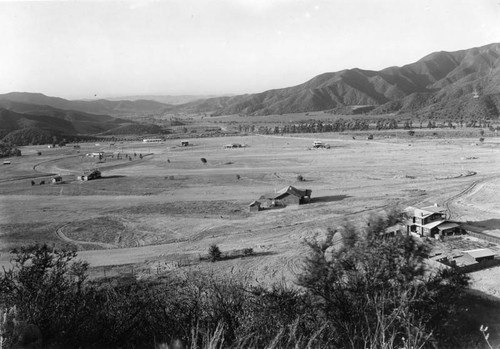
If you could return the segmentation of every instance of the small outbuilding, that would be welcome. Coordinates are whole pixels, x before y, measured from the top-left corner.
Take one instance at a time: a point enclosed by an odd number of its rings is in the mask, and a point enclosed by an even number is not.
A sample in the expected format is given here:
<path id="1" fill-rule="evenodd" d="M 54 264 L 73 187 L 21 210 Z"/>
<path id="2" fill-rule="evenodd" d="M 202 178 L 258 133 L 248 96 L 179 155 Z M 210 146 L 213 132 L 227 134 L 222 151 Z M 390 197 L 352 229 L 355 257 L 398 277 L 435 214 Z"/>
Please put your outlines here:
<path id="1" fill-rule="evenodd" d="M 62 176 L 55 176 L 51 178 L 51 183 L 54 184 L 62 184 L 63 182 Z"/>
<path id="2" fill-rule="evenodd" d="M 495 255 L 495 253 L 491 250 L 487 248 L 483 248 L 481 249 L 477 249 L 465 251 L 462 251 L 466 254 L 475 259 L 475 261 L 479 263 L 480 262 L 487 260 L 493 260 Z"/>
<path id="3" fill-rule="evenodd" d="M 261 203 L 258 201 L 253 201 L 253 202 L 249 204 L 249 211 L 252 212 L 257 212 L 261 210 Z"/>
<path id="4" fill-rule="evenodd" d="M 276 206 L 299 205 L 311 202 L 310 201 L 312 192 L 310 189 L 298 189 L 292 186 L 289 186 L 277 192 L 263 195 L 260 199 L 263 200 L 267 200 L 271 202 L 271 206 Z"/>
<path id="5" fill-rule="evenodd" d="M 5 160 L 4 162 L 3 160 L 3 165 L 10 165 L 11 163 L 11 161 L 9 160 Z"/>
<path id="6" fill-rule="evenodd" d="M 86 172 L 82 175 L 78 175 L 77 178 L 77 180 L 86 181 L 101 178 L 101 173 L 98 169 L 92 171 Z"/>

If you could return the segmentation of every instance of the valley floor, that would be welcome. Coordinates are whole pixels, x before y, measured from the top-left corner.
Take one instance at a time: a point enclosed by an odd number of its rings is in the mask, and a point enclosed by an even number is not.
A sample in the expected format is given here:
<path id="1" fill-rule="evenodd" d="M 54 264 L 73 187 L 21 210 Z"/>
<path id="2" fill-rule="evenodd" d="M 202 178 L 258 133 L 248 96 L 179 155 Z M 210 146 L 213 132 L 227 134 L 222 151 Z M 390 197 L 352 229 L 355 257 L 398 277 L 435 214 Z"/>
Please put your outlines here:
<path id="1" fill-rule="evenodd" d="M 496 193 L 500 182 L 500 139 L 492 138 L 480 146 L 467 138 L 445 139 L 381 138 L 374 140 L 361 140 L 337 133 L 295 136 L 256 136 L 192 139 L 189 147 L 181 147 L 178 141 L 171 140 L 161 144 L 123 143 L 117 146 L 106 144 L 82 144 L 79 150 L 69 148 L 44 149 L 41 157 L 35 154 L 41 147 L 24 147 L 22 158 L 17 158 L 0 173 L 0 264 L 8 268 L 11 248 L 26 242 L 45 242 L 59 246 L 70 244 L 80 249 L 79 256 L 95 267 L 138 265 L 143 273 L 158 273 L 176 266 L 176 260 L 201 268 L 228 271 L 264 282 L 283 280 L 293 282 L 305 252 L 304 240 L 336 227 L 347 219 L 353 219 L 360 224 L 370 215 L 389 208 L 438 204 L 448 206 L 453 219 L 481 224 L 487 232 L 500 235 L 500 210 Z M 289 185 L 313 191 L 311 204 L 253 212 L 248 212 L 248 204 L 266 193 L 277 191 Z M 233 259 L 217 263 L 199 263 L 200 256 L 205 255 L 210 244 L 217 244 L 223 252 L 251 247 L 258 256 Z M 497 269 L 473 273 L 474 287 L 491 294 L 497 295 L 482 273 L 495 273 Z M 86 182 L 75 181 L 75 174 L 95 167 L 101 168 L 103 178 Z M 39 185 L 40 180 L 50 181 L 50 174 L 62 174 L 65 183 L 54 185 Z M 105 151 L 105 162 L 83 156 L 94 151 Z M 310 149 L 315 139 L 331 144 L 331 149 Z M 224 149 L 224 144 L 235 142 L 247 145 L 242 148 Z M 297 181 L 300 174 L 306 181 Z"/>

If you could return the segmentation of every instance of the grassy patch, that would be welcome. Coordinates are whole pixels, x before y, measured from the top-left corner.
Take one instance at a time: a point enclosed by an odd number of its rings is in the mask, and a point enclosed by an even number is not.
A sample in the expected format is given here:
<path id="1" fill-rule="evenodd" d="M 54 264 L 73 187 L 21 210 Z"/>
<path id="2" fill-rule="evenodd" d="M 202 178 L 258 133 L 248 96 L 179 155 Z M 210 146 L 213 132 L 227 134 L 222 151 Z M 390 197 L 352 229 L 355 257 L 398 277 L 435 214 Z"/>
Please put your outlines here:
<path id="1" fill-rule="evenodd" d="M 62 231 L 68 238 L 79 241 L 108 243 L 110 244 L 119 243 L 121 235 L 126 229 L 125 225 L 118 220 L 107 216 L 74 222 L 64 227 Z"/>
<path id="2" fill-rule="evenodd" d="M 155 214 L 200 216 L 207 218 L 209 217 L 236 218 L 248 217 L 249 215 L 246 209 L 246 205 L 238 202 L 224 201 L 179 201 L 179 202 L 152 204 L 129 207 L 111 211 L 111 213 L 118 214 Z"/>
<path id="3" fill-rule="evenodd" d="M 11 223 L 9 224 L 0 224 L 0 250 L 5 252 L 17 247 L 39 243 L 39 244 L 46 243 L 54 246 L 58 248 L 69 247 L 69 244 L 58 239 L 55 233 L 56 229 L 61 224 L 53 223 Z"/>

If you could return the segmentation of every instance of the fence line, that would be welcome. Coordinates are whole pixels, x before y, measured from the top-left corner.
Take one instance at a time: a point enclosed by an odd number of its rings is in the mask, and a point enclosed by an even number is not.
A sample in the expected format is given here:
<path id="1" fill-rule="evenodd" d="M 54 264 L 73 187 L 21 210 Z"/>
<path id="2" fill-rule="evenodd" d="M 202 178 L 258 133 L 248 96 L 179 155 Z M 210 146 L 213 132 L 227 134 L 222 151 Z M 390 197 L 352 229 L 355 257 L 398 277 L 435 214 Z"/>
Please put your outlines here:
<path id="1" fill-rule="evenodd" d="M 466 230 L 467 234 L 468 234 L 474 237 L 491 242 L 496 244 L 500 244 L 500 237 L 497 237 L 493 236 L 480 232 L 475 232 L 468 230 Z"/>

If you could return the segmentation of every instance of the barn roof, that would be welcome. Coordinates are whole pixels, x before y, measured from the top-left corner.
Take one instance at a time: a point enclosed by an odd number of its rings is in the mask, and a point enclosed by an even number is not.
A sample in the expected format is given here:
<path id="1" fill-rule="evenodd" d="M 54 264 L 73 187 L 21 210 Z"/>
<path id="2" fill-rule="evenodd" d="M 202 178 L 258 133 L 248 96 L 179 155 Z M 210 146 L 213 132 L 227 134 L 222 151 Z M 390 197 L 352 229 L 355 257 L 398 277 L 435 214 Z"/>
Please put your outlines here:
<path id="1" fill-rule="evenodd" d="M 261 199 L 279 199 L 284 197 L 288 195 L 292 195 L 297 197 L 302 198 L 305 196 L 310 196 L 311 194 L 311 190 L 309 189 L 298 189 L 292 186 L 288 186 L 276 192 L 271 193 L 267 193 L 261 196 Z"/>
<path id="2" fill-rule="evenodd" d="M 444 222 L 438 226 L 438 229 L 441 230 L 445 230 L 459 227 L 459 224 L 452 222 Z"/>
<path id="3" fill-rule="evenodd" d="M 484 248 L 480 249 L 476 249 L 472 250 L 464 251 L 463 252 L 468 254 L 474 258 L 478 258 L 494 256 L 495 254 L 493 251 L 487 248 Z"/>
<path id="4" fill-rule="evenodd" d="M 303 189 L 298 189 L 292 186 L 288 186 L 280 190 L 277 194 L 281 195 L 286 193 L 289 194 L 299 197 L 307 196 L 308 189 L 302 190 Z"/>
<path id="5" fill-rule="evenodd" d="M 434 221 L 436 222 L 432 222 L 425 225 L 422 226 L 427 229 L 431 229 L 436 227 L 444 223 L 444 221 Z"/>

